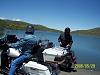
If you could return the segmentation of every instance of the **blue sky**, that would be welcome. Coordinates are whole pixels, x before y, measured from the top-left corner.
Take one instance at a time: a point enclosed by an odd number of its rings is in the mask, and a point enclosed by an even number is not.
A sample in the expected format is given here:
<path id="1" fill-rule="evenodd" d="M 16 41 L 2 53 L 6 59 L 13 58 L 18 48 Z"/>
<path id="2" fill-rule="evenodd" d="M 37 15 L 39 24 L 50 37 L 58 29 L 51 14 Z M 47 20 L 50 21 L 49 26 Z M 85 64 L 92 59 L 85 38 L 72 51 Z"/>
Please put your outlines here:
<path id="1" fill-rule="evenodd" d="M 62 30 L 64 30 L 65 27 L 70 27 L 72 30 L 87 29 L 98 27 L 100 27 L 100 0 L 0 0 L 0 18 L 4 18 L 16 20 L 20 20 L 28 22 L 34 24 L 41 24 L 51 28 Z"/>

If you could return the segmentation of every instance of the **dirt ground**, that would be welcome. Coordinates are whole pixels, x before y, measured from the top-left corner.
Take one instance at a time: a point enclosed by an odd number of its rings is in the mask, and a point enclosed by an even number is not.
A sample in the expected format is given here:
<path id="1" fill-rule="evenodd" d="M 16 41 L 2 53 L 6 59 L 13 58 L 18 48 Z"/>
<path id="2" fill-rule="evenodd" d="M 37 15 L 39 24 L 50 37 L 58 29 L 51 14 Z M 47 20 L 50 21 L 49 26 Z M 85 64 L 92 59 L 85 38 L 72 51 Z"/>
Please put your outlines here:
<path id="1" fill-rule="evenodd" d="M 61 71 L 60 75 L 100 75 L 100 71 L 96 71 L 88 70 L 79 69 L 81 70 L 77 70 L 77 72 L 73 72 L 67 73 L 69 72 L 63 72 Z"/>
<path id="2" fill-rule="evenodd" d="M 61 70 L 60 75 L 100 75 L 100 71 L 96 71 L 88 70 L 79 69 L 81 70 L 77 70 L 77 72 L 66 72 L 62 71 Z M 0 75 L 4 75 L 2 74 L 0 74 Z"/>

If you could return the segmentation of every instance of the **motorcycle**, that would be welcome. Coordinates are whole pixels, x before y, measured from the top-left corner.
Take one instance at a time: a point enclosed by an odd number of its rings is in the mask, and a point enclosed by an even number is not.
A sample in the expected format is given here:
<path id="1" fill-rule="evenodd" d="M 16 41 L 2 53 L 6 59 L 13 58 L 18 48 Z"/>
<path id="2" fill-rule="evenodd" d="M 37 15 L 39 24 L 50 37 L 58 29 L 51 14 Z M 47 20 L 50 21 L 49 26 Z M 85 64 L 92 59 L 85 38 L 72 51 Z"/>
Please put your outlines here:
<path id="1" fill-rule="evenodd" d="M 47 62 L 42 62 L 44 63 L 38 62 L 38 59 L 33 57 L 32 55 L 30 58 L 30 59 L 27 60 L 21 64 L 19 64 L 16 70 L 15 75 L 56 75 L 54 74 L 58 75 L 56 70 L 55 72 L 54 70 L 55 66 L 54 65 L 56 64 L 51 64 Z M 13 38 L 14 37 L 9 35 L 9 37 L 8 35 L 9 39 L 7 38 L 5 42 L 5 40 L 1 41 L 0 45 L 2 50 L 1 55 L 2 59 L 1 57 L 1 63 L 2 61 L 1 66 L 3 66 L 1 68 L 2 74 L 7 75 L 8 75 L 10 67 L 11 62 L 15 59 L 16 59 L 16 57 L 20 56 L 21 52 L 21 49 L 17 49 L 13 47 L 9 46 L 9 43 L 15 43 L 19 40 L 15 41 L 14 39 L 18 39 L 17 38 Z M 10 37 L 11 39 L 12 37 L 14 41 L 11 41 Z M 2 64 L 4 64 L 4 62 L 7 64 L 3 65 Z M 4 57 L 5 55 L 5 59 Z"/>
<path id="2" fill-rule="evenodd" d="M 18 65 L 17 69 L 16 70 L 15 75 L 58 75 L 60 74 L 60 70 L 61 70 L 63 69 L 61 68 L 65 68 L 65 69 L 69 66 L 71 67 L 72 61 L 69 65 L 67 62 L 67 65 L 66 63 L 58 64 L 58 62 L 55 62 L 56 61 L 62 61 L 63 58 L 65 58 L 65 55 L 70 59 L 71 59 L 70 57 L 72 53 L 71 52 L 70 50 L 69 52 L 69 48 L 57 48 L 55 47 L 54 49 L 54 45 L 51 41 L 50 43 L 49 40 L 42 40 L 42 41 L 40 40 L 41 50 L 43 50 L 38 52 L 43 53 L 43 56 L 44 60 L 45 61 L 41 62 L 38 60 L 40 59 L 33 56 L 29 57 L 31 58 L 27 60 L 22 63 L 23 64 Z M 18 57 L 21 53 L 21 49 L 16 49 L 16 48 L 11 46 L 12 43 L 17 43 L 15 42 L 19 41 L 16 37 L 15 35 L 8 35 L 7 38 L 1 39 L 0 42 L 0 48 L 2 49 L 1 56 L 1 70 L 4 75 L 8 75 L 10 67 L 11 62 Z M 59 55 L 64 55 L 64 56 L 60 56 L 59 58 Z M 47 62 L 49 61 L 54 61 L 54 62 Z M 49 54 L 52 53 L 54 54 Z M 59 67 L 60 69 L 59 71 Z M 49 56 L 50 55 L 52 56 Z M 50 57 L 50 60 L 49 59 Z"/>
<path id="3" fill-rule="evenodd" d="M 63 56 L 61 57 L 57 57 L 56 56 L 55 61 L 64 61 L 60 63 L 59 66 L 60 70 L 62 71 L 69 72 L 74 71 L 72 72 L 77 72 L 77 71 L 74 67 L 75 63 L 76 65 L 77 63 L 74 51 L 72 51 L 70 45 L 67 46 L 64 48 L 63 49 L 68 52 Z"/>

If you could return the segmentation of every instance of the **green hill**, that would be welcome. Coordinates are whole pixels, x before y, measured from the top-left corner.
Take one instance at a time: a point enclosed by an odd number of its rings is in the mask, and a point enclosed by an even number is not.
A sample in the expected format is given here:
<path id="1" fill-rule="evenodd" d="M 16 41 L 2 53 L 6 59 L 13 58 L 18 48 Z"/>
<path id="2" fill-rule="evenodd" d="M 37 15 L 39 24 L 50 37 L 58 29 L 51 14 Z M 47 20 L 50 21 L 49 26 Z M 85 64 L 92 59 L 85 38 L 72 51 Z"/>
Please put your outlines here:
<path id="1" fill-rule="evenodd" d="M 3 30 L 6 29 L 16 29 L 14 30 L 21 29 L 19 30 L 25 29 L 27 25 L 30 25 L 30 23 L 19 21 L 5 20 L 0 19 L 0 34 L 3 34 Z M 62 32 L 60 30 L 52 29 L 42 25 L 36 24 L 31 24 L 34 25 L 35 30 L 47 31 L 54 32 Z"/>
<path id="2" fill-rule="evenodd" d="M 4 30 L 1 26 L 0 29 L 0 36 L 4 34 Z"/>
<path id="3" fill-rule="evenodd" d="M 10 29 L 19 30 L 17 29 L 24 30 L 28 24 L 29 26 L 30 24 L 30 23 L 25 22 L 21 21 L 16 21 L 8 20 L 4 20 L 0 19 L 0 35 L 3 35 L 4 30 L 6 29 Z M 70 32 L 73 34 L 84 35 L 90 35 L 99 36 L 100 38 L 100 27 L 96 28 L 87 30 L 78 30 Z M 47 27 L 42 25 L 36 24 L 32 24 L 33 25 L 34 25 L 35 30 L 47 31 L 54 32 L 62 32 L 62 31 L 50 28 Z"/>
<path id="4" fill-rule="evenodd" d="M 100 38 L 100 27 L 96 27 L 98 28 L 95 28 L 87 30 L 82 30 L 72 31 L 72 34 L 84 35 L 88 35 L 99 36 Z"/>

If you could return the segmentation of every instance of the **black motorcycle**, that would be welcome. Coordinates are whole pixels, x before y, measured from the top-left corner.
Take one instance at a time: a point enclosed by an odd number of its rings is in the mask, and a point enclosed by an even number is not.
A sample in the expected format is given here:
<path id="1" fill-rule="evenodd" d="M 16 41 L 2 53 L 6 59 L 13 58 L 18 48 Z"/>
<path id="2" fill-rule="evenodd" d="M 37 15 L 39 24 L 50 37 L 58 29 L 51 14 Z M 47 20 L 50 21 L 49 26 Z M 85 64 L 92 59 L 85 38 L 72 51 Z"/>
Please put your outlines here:
<path id="1" fill-rule="evenodd" d="M 48 62 L 44 62 L 40 63 L 42 62 L 37 58 L 33 58 L 35 57 L 33 56 L 31 57 L 27 60 L 22 63 L 23 64 L 19 64 L 16 70 L 15 75 L 34 75 L 35 73 L 39 75 L 41 75 L 43 72 L 43 75 L 55 75 L 56 71 L 52 71 L 55 70 L 52 68 L 56 68 L 54 66 L 54 64 L 46 63 Z M 20 50 L 18 50 L 15 48 L 9 45 L 9 44 L 16 43 L 18 41 L 19 41 L 16 36 L 17 35 L 6 35 L 8 36 L 2 39 L 0 39 L 0 49 L 2 50 L 1 55 L 1 73 L 5 75 L 8 75 L 10 67 L 10 63 L 15 59 L 16 59 L 16 57 L 20 55 Z M 49 47 L 52 47 L 52 43 L 51 43 L 47 40 L 46 39 L 43 43 L 43 40 L 39 42 L 41 45 L 40 51 L 42 48 L 42 52 L 45 48 Z M 31 66 L 32 65 L 34 66 Z M 36 67 L 37 66 L 39 67 Z M 42 67 L 44 68 L 41 68 Z"/>
<path id="2" fill-rule="evenodd" d="M 10 44 L 15 43 L 20 40 L 18 39 L 17 39 L 16 35 L 8 35 L 5 37 L 0 39 L 0 43 L 1 57 L 1 73 L 5 75 L 8 75 L 9 67 L 10 69 L 10 64 L 12 60 L 13 59 L 15 58 L 13 57 L 8 56 L 8 49 L 13 47 L 10 46 Z M 16 75 L 18 74 L 17 72 Z"/>

